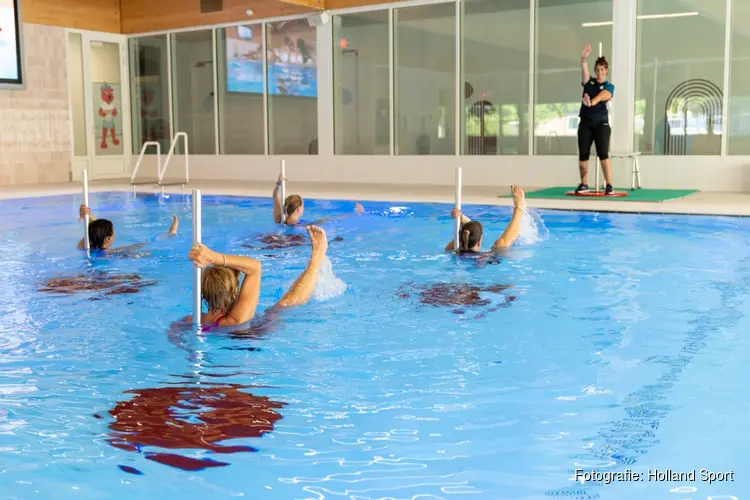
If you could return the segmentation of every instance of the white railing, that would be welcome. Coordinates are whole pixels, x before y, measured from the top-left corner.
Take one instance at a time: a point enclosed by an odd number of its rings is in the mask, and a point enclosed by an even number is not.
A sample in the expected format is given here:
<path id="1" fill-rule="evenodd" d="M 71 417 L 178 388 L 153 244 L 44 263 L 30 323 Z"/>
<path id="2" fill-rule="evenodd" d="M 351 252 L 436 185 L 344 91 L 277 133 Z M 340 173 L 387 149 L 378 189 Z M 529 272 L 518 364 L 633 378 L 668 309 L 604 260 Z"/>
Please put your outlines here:
<path id="1" fill-rule="evenodd" d="M 144 157 L 146 151 L 149 146 L 156 146 L 157 154 L 157 178 L 161 177 L 161 147 L 160 143 L 154 141 L 150 141 L 144 143 L 142 147 L 136 164 L 131 177 L 130 182 L 135 191 L 135 179 L 139 169 Z"/>
<path id="2" fill-rule="evenodd" d="M 158 183 L 161 187 L 164 176 L 174 154 L 174 151 L 180 137 L 184 138 L 185 175 L 184 185 L 189 183 L 189 164 L 188 141 L 188 135 L 184 132 L 178 132 L 174 137 L 172 142 L 164 164 L 163 169 L 159 172 Z"/>

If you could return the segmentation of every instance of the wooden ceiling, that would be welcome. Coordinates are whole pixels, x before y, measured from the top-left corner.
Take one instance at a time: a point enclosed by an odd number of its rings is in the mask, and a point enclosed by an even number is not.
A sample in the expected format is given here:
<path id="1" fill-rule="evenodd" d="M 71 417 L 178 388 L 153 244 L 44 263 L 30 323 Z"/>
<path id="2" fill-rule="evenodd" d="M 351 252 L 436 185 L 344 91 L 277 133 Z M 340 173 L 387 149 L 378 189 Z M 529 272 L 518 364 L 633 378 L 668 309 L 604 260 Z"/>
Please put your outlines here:
<path id="1" fill-rule="evenodd" d="M 325 0 L 325 7 L 330 10 L 339 9 L 376 5 L 394 2 L 398 0 Z"/>
<path id="2" fill-rule="evenodd" d="M 132 34 L 245 21 L 251 22 L 267 18 L 309 14 L 323 10 L 327 7 L 326 0 L 223 0 L 222 10 L 218 12 L 201 13 L 201 0 L 22 0 L 22 10 L 23 22 L 103 32 Z M 252 9 L 253 16 L 246 15 L 247 9 Z M 349 3 L 353 0 L 342 0 Z"/>
<path id="3" fill-rule="evenodd" d="M 251 22 L 259 19 L 312 13 L 325 8 L 325 0 L 223 0 L 223 9 L 219 12 L 201 13 L 200 0 L 121 0 L 121 32 L 127 34 L 150 32 L 198 26 L 245 21 Z M 251 17 L 246 14 L 247 9 L 252 9 L 254 13 Z"/>
<path id="4" fill-rule="evenodd" d="M 70 28 L 116 33 L 121 33 L 120 12 L 120 0 L 21 0 L 21 7 L 22 21 L 26 23 L 59 26 Z"/>

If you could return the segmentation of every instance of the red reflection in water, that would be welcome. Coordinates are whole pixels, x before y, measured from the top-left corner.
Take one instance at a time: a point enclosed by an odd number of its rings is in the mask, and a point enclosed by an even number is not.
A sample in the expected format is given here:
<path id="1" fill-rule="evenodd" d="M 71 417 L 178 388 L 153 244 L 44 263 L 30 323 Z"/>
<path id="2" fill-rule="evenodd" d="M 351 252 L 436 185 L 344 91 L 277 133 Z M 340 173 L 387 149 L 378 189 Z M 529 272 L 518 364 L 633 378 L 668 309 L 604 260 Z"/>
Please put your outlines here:
<path id="1" fill-rule="evenodd" d="M 107 441 L 114 447 L 129 451 L 140 451 L 142 447 L 149 446 L 167 449 L 201 449 L 217 453 L 253 452 L 257 450 L 250 446 L 223 446 L 218 443 L 228 439 L 258 437 L 273 430 L 275 422 L 283 417 L 274 410 L 284 407 L 284 403 L 273 401 L 266 397 L 253 395 L 240 390 L 248 386 L 225 385 L 217 387 L 167 387 L 132 390 L 126 393 L 136 395 L 133 399 L 119 403 L 109 413 L 115 419 L 109 426 L 112 437 Z M 147 459 L 189 471 L 228 465 L 227 463 L 208 459 L 197 459 L 169 453 L 155 453 L 149 452 L 145 454 Z"/>
<path id="2" fill-rule="evenodd" d="M 268 250 L 279 249 L 303 246 L 309 245 L 309 239 L 307 235 L 297 234 L 271 234 L 265 235 L 259 234 L 255 236 L 257 237 L 263 245 L 261 246 L 246 244 L 240 245 L 244 247 L 253 249 Z M 339 236 L 331 239 L 330 241 L 343 241 L 342 237 Z"/>
<path id="3" fill-rule="evenodd" d="M 491 301 L 480 296 L 480 292 L 501 293 L 510 288 L 509 285 L 501 284 L 489 286 L 478 286 L 467 283 L 440 283 L 429 285 L 419 285 L 411 282 L 401 286 L 397 293 L 398 298 L 409 298 L 412 290 L 419 293 L 420 302 L 427 305 L 438 306 L 482 306 L 489 305 Z"/>
<path id="4" fill-rule="evenodd" d="M 142 280 L 140 276 L 136 274 L 118 275 L 112 275 L 102 271 L 95 271 L 68 277 L 49 278 L 39 290 L 41 292 L 68 294 L 73 294 L 79 292 L 103 292 L 107 295 L 128 294 L 138 293 L 142 288 L 155 285 L 157 281 L 148 281 Z"/>
<path id="5" fill-rule="evenodd" d="M 467 283 L 440 283 L 429 285 L 416 284 L 411 282 L 403 285 L 396 291 L 396 296 L 403 299 L 411 298 L 412 293 L 419 293 L 419 302 L 426 305 L 441 307 L 458 307 L 451 312 L 458 314 L 464 314 L 465 310 L 459 306 L 478 307 L 485 307 L 493 302 L 489 299 L 481 296 L 479 292 L 486 292 L 504 295 L 503 301 L 475 316 L 474 319 L 484 318 L 488 312 L 493 312 L 503 307 L 508 307 L 517 297 L 503 293 L 511 287 L 505 284 L 501 284 L 486 286 L 478 286 Z"/>

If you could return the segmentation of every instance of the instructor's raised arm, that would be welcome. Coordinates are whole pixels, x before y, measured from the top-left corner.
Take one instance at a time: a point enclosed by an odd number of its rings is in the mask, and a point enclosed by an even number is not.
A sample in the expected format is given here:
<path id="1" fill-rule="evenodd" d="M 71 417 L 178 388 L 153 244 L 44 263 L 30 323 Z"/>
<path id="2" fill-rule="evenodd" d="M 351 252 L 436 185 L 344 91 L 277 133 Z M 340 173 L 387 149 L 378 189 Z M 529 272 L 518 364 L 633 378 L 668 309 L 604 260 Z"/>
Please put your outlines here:
<path id="1" fill-rule="evenodd" d="M 584 86 L 589 80 L 590 76 L 588 65 L 588 58 L 591 52 L 591 45 L 587 44 L 584 48 L 582 52 L 581 62 L 582 76 L 581 81 Z"/>

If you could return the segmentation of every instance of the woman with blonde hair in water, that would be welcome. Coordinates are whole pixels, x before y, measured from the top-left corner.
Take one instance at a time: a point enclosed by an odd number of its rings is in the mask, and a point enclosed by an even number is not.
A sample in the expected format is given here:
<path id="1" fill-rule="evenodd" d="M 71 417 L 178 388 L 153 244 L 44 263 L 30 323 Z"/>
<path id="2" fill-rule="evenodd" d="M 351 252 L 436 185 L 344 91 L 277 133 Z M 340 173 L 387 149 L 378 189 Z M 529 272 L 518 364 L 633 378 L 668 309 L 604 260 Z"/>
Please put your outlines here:
<path id="1" fill-rule="evenodd" d="M 261 286 L 261 264 L 258 260 L 243 256 L 222 254 L 216 252 L 201 244 L 196 244 L 191 248 L 188 257 L 197 267 L 202 268 L 202 297 L 207 305 L 207 312 L 203 313 L 200 322 L 201 326 L 211 328 L 221 326 L 240 325 L 253 319 L 258 305 Z M 291 307 L 307 303 L 312 295 L 318 280 L 319 273 L 327 252 L 328 244 L 326 233 L 322 228 L 315 226 L 306 226 L 311 240 L 312 251 L 307 267 L 272 309 Z M 185 321 L 192 322 L 192 316 L 186 316 Z"/>

